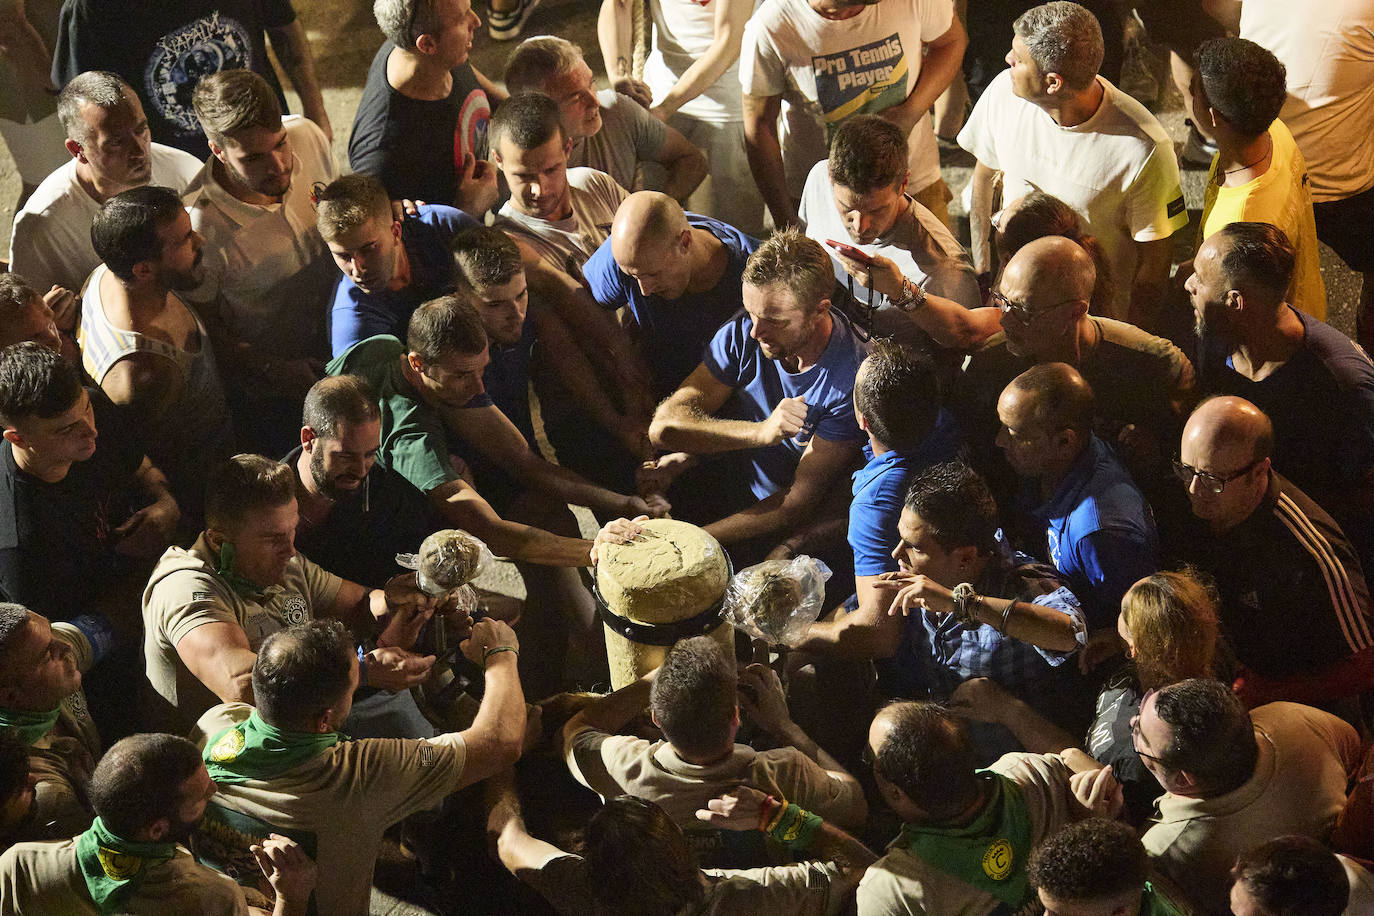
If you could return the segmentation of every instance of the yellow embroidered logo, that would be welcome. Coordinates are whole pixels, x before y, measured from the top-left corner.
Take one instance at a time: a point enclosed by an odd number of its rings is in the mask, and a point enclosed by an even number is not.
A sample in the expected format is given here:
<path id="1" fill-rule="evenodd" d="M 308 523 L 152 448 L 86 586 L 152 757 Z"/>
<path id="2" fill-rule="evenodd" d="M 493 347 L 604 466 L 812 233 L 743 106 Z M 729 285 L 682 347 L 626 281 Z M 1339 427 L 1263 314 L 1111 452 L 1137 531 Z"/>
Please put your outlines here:
<path id="1" fill-rule="evenodd" d="M 125 854 L 103 847 L 98 847 L 98 857 L 102 868 L 106 876 L 112 880 L 119 881 L 126 881 L 137 875 L 143 865 L 143 860 L 137 856 Z"/>
<path id="2" fill-rule="evenodd" d="M 220 738 L 211 750 L 211 761 L 218 763 L 223 763 L 235 760 L 244 747 L 245 741 L 243 734 L 237 729 L 231 729 Z"/>
<path id="3" fill-rule="evenodd" d="M 1010 874 L 1014 858 L 1012 846 L 1008 840 L 999 838 L 988 847 L 982 859 L 982 868 L 989 877 L 995 880 L 1003 880 Z"/>

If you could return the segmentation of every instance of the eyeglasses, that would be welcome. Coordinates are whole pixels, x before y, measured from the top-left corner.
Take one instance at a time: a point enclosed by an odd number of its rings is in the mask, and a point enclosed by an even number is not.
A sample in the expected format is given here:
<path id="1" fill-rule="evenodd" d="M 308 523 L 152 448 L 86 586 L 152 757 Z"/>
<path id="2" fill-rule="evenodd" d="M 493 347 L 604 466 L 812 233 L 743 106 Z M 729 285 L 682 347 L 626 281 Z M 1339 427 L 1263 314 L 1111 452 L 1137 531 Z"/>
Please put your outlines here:
<path id="1" fill-rule="evenodd" d="M 1148 700 L 1156 691 L 1152 688 L 1142 696 L 1140 707 L 1141 712 L 1131 718 L 1130 723 L 1132 748 L 1140 758 L 1152 760 L 1162 766 L 1166 765 L 1159 757 L 1140 750 L 1139 745 L 1141 734 L 1139 724 L 1143 708 Z"/>
<path id="2" fill-rule="evenodd" d="M 1077 299 L 1064 300 L 1044 308 L 1032 311 L 1028 306 L 1010 300 L 998 291 L 991 291 L 990 296 L 991 302 L 996 305 L 1004 317 L 1013 317 L 1017 323 L 1028 326 L 1048 313 L 1064 305 L 1081 301 Z"/>
<path id="3" fill-rule="evenodd" d="M 1262 462 L 1265 458 L 1258 458 L 1237 471 L 1227 475 L 1217 475 L 1199 470 L 1182 462 L 1177 458 L 1171 461 L 1175 474 L 1185 487 L 1191 489 L 1194 479 L 1198 480 L 1203 490 L 1214 495 L 1222 494 L 1227 483 L 1238 479 L 1246 475 Z"/>

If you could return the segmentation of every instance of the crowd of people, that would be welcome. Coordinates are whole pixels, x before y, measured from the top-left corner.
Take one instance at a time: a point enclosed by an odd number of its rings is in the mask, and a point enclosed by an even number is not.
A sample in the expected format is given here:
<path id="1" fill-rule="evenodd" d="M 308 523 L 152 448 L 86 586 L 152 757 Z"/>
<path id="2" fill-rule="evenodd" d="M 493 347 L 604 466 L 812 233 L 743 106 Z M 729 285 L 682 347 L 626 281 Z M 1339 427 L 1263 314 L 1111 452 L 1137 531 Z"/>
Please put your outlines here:
<path id="1" fill-rule="evenodd" d="M 1364 277 L 1358 337 L 1374 338 L 1374 2 L 1245 0 L 1121 0 L 602 0 L 598 25 L 606 86 L 571 41 L 543 34 L 513 45 L 498 80 L 467 60 L 482 21 L 467 0 L 374 0 L 383 42 L 364 77 L 344 163 L 337 161 L 310 44 L 289 0 L 0 2 L 0 127 L 24 182 L 0 307 L 0 914 L 367 914 L 380 852 L 392 840 L 415 861 L 415 888 L 443 912 L 992 914 L 1320 916 L 1374 912 L 1374 618 L 1374 362 L 1328 323 L 1319 241 Z M 614 691 L 593 582 L 598 553 L 645 538 L 647 521 L 670 516 L 704 528 L 740 570 L 766 560 L 815 557 L 830 569 L 822 614 L 784 646 L 701 636 L 677 640 L 657 668 Z M 442 529 L 466 531 L 523 578 L 523 600 L 481 587 L 444 591 L 401 564 Z M 1127 18 L 1160 49 L 1189 116 L 1182 160 L 1156 115 L 1117 85 Z M 965 247 L 939 160 L 957 146 L 973 157 Z M 539 0 L 490 0 L 490 38 L 518 38 Z M 1179 170 L 1207 168 L 1202 211 L 1190 220 Z M 302 103 L 289 114 L 278 66 Z"/>

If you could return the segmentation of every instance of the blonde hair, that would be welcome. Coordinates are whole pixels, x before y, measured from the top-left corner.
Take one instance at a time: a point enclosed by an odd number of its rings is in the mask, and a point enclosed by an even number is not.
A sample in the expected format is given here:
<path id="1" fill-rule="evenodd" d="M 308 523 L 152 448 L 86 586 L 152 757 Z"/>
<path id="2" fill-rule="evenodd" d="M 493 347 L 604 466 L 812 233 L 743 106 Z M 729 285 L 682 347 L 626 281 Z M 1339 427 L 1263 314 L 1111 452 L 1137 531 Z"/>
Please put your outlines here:
<path id="1" fill-rule="evenodd" d="M 1135 584 L 1123 597 L 1121 615 L 1132 637 L 1138 674 L 1142 685 L 1147 688 L 1161 687 L 1191 678 L 1209 678 L 1213 676 L 1213 661 L 1218 630 L 1217 606 L 1218 598 L 1214 587 L 1195 570 L 1186 569 L 1179 572 L 1159 572 Z"/>

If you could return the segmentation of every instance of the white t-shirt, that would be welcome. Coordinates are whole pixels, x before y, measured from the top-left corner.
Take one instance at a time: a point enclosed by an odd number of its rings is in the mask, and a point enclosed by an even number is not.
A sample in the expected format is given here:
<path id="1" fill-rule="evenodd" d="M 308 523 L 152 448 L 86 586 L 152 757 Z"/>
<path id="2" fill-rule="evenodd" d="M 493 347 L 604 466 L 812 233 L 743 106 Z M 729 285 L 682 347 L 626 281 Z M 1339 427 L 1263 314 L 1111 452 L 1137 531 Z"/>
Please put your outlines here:
<path id="1" fill-rule="evenodd" d="M 102 206 L 81 187 L 76 176 L 77 161 L 73 158 L 46 177 L 15 217 L 11 242 L 11 271 L 22 276 L 32 288 L 44 294 L 54 283 L 72 291 L 79 291 L 90 272 L 100 263 L 90 239 L 90 225 Z M 153 143 L 150 147 L 151 175 L 149 184 L 168 187 L 181 194 L 201 169 L 201 162 L 182 150 Z"/>
<path id="2" fill-rule="evenodd" d="M 787 105 L 782 141 L 789 192 L 799 198 L 811 167 L 829 154 L 825 130 L 858 113 L 876 114 L 904 101 L 917 83 L 923 55 L 922 45 L 943 36 L 954 20 L 951 0 L 884 0 L 841 22 L 824 19 L 804 0 L 764 0 L 745 29 L 739 70 L 742 93 L 761 97 L 782 96 Z M 910 186 L 918 191 L 940 179 L 938 150 L 929 113 L 920 118 L 909 137 Z"/>
<path id="3" fill-rule="evenodd" d="M 205 237 L 203 283 L 185 297 L 198 304 L 222 298 L 218 311 L 235 340 L 246 342 L 261 352 L 287 358 L 314 354 L 324 340 L 324 322 L 338 273 L 328 249 L 316 227 L 316 214 L 311 198 L 313 186 L 331 182 L 337 175 L 329 142 L 317 125 L 298 115 L 286 115 L 282 121 L 294 156 L 291 183 L 280 203 L 265 205 L 250 204 L 233 197 L 214 177 L 210 158 L 182 195 L 194 228 Z"/>
<path id="4" fill-rule="evenodd" d="M 658 104 L 688 69 L 707 52 L 714 41 L 717 8 L 721 0 L 651 0 L 650 9 L 653 25 L 652 50 L 645 64 L 644 79 L 653 91 L 654 104 Z M 677 109 L 680 114 L 697 120 L 715 123 L 737 122 L 742 120 L 742 103 L 739 74 L 739 61 L 737 58 L 716 81 L 696 98 Z"/>
<path id="5" fill-rule="evenodd" d="M 1302 5 L 1300 20 L 1292 3 L 1281 0 L 1246 0 L 1241 9 L 1240 35 L 1270 50 L 1286 66 L 1288 96 L 1280 116 L 1293 134 L 1308 165 L 1313 201 L 1320 202 L 1344 198 L 1374 187 L 1374 92 L 1374 5 L 1367 0 L 1327 0 Z"/>
<path id="6" fill-rule="evenodd" d="M 628 193 L 607 174 L 590 168 L 579 167 L 566 170 L 573 214 L 568 219 L 552 221 L 522 214 L 509 199 L 499 211 L 495 226 L 535 249 L 544 261 L 557 270 L 571 274 L 580 279 L 581 267 L 608 237 L 616 210 Z"/>
<path id="7" fill-rule="evenodd" d="M 1160 122 L 1142 105 L 1099 75 L 1105 93 L 1098 109 L 1085 123 L 1063 128 L 1043 109 L 1013 94 L 1009 69 L 997 76 L 979 100 L 958 137 L 959 144 L 987 167 L 1004 172 L 1003 201 L 1010 202 L 1037 188 L 1056 197 L 1073 208 L 1084 222 L 1084 231 L 1098 237 L 1115 279 L 1114 309 L 1104 317 L 1126 319 L 1136 264 L 1134 241 L 1143 242 L 1166 238 L 1188 223 L 1172 141 Z"/>
<path id="8" fill-rule="evenodd" d="M 968 308 L 976 308 L 982 305 L 977 279 L 968 255 L 950 229 L 921 204 L 913 200 L 908 201 L 909 218 L 900 218 L 889 233 L 870 244 L 860 245 L 854 243 L 835 204 L 828 169 L 828 160 L 823 160 L 812 168 L 802 196 L 799 215 L 807 236 L 821 243 L 834 262 L 835 275 L 839 283 L 846 284 L 851 280 L 825 241 L 831 239 L 850 244 L 870 254 L 878 254 L 892 259 L 904 277 L 911 279 L 928 293 L 950 299 Z"/>

